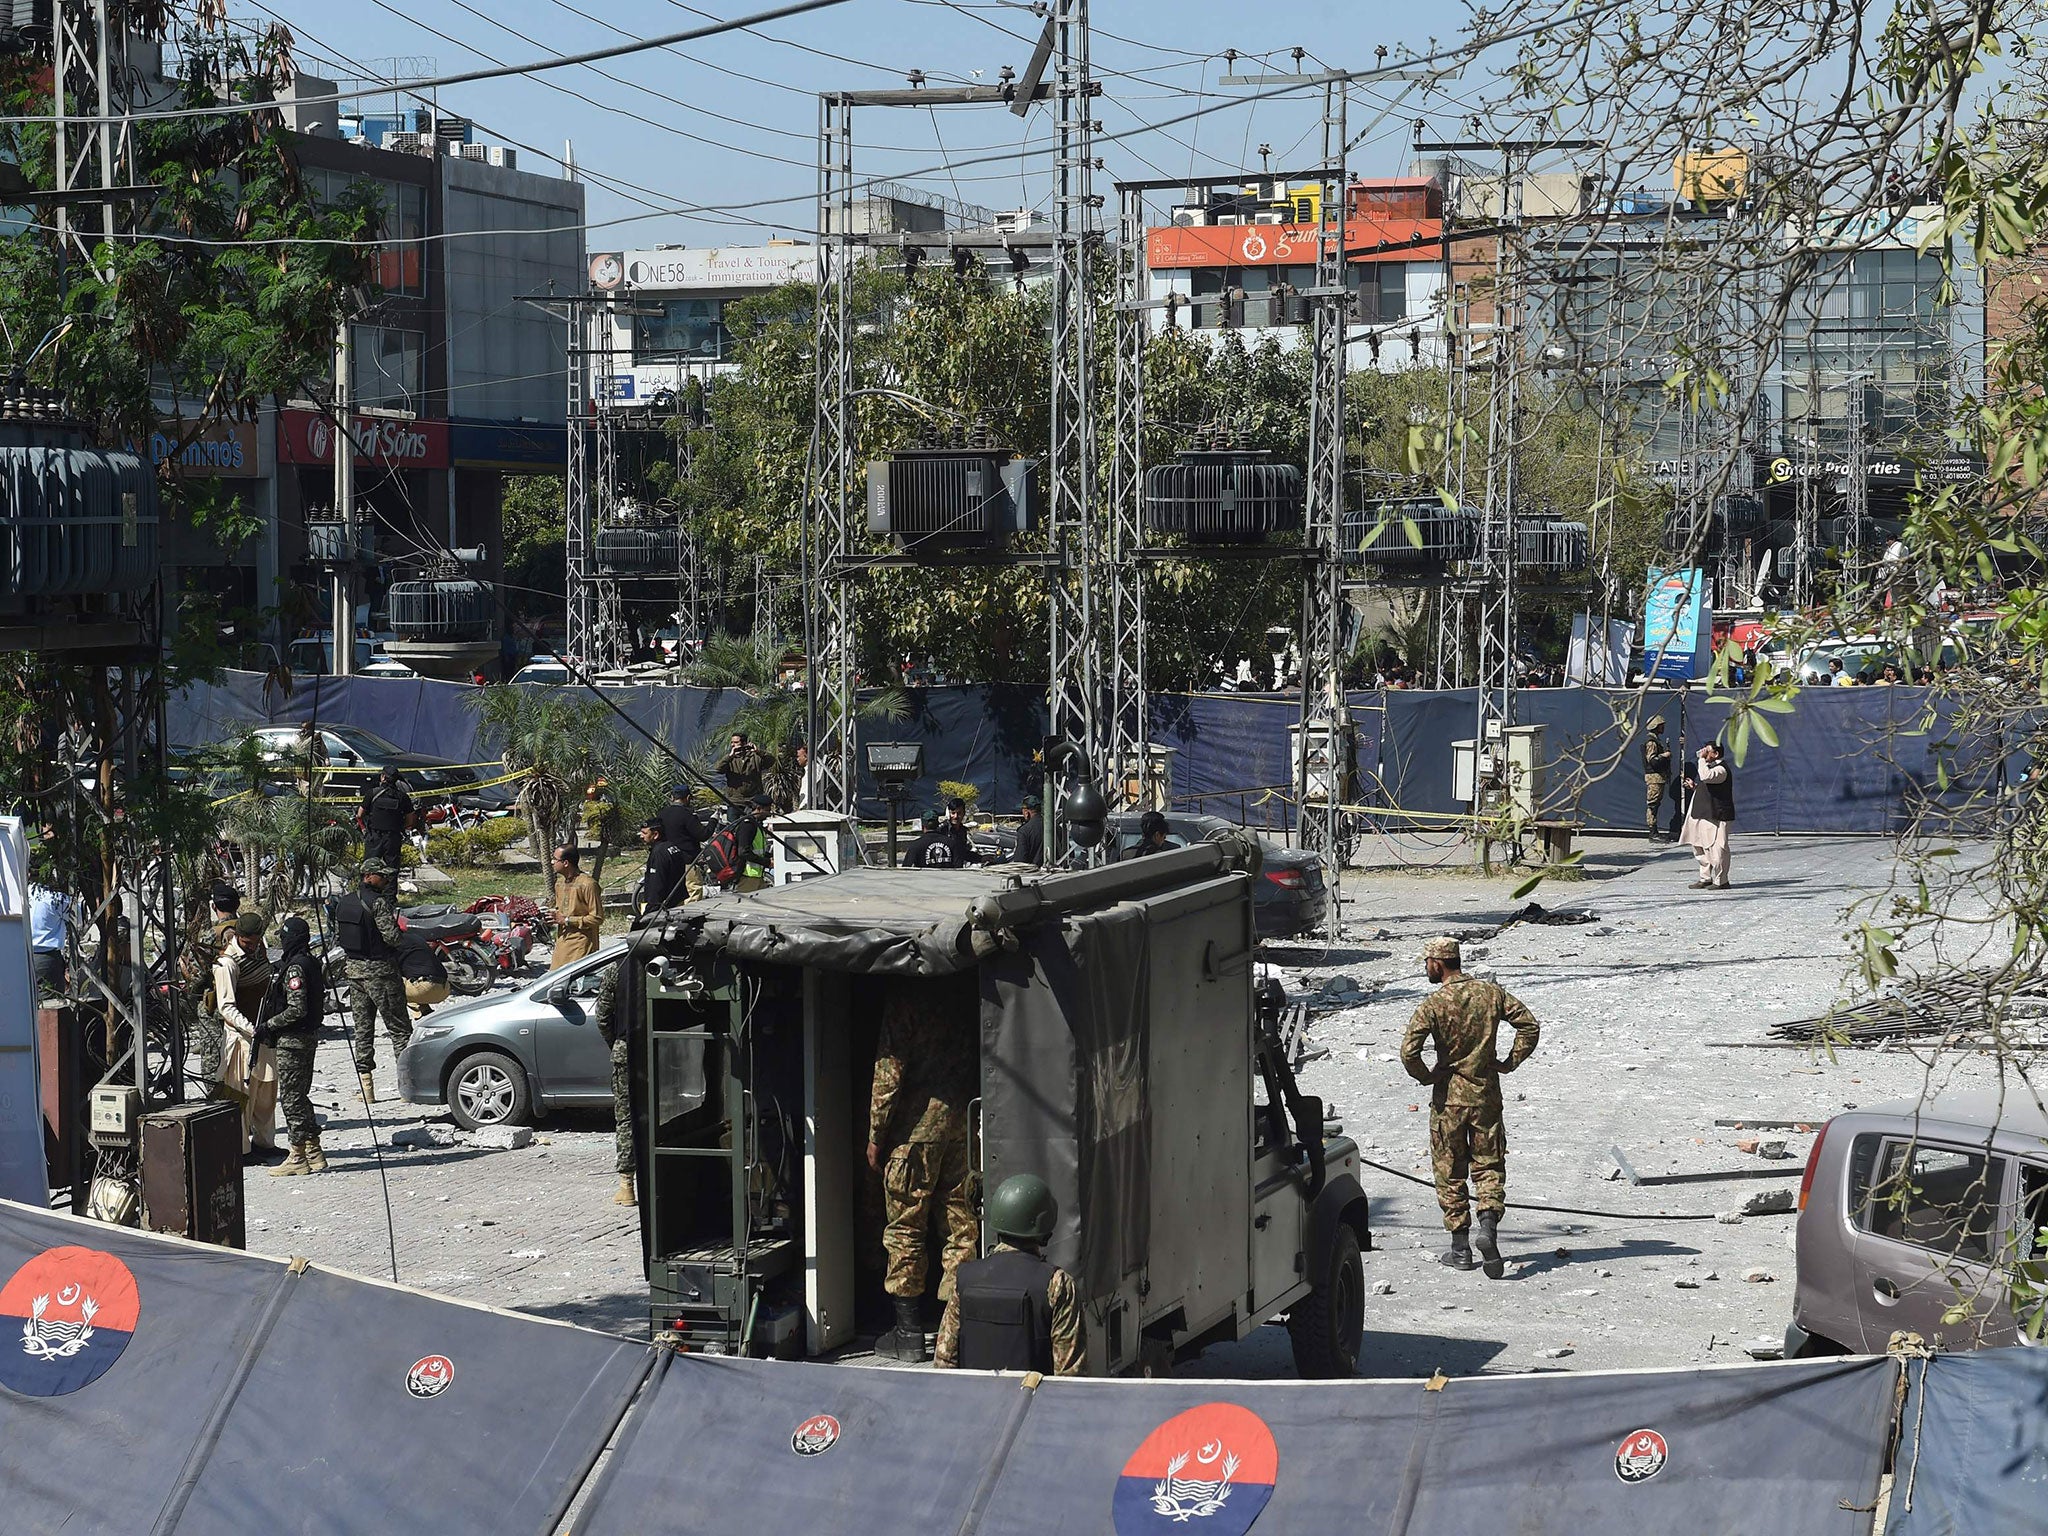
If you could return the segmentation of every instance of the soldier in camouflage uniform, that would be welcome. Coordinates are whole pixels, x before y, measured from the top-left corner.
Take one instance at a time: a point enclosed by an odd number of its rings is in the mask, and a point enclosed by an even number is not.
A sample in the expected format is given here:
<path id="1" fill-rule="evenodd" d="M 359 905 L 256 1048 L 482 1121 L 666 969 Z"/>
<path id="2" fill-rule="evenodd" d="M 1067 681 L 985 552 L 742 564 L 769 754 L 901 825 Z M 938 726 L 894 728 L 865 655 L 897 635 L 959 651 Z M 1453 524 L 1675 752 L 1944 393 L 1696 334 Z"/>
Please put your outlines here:
<path id="1" fill-rule="evenodd" d="M 926 1358 L 920 1306 L 927 1278 L 928 1226 L 942 1212 L 946 1227 L 939 1298 L 951 1302 L 957 1265 L 976 1256 L 980 1229 L 970 1200 L 967 1113 L 979 1082 L 978 985 L 971 974 L 946 980 L 892 980 L 882 1011 L 872 1089 L 867 1162 L 882 1175 L 885 1204 L 886 1289 L 895 1302 L 896 1327 L 877 1341 L 876 1352 L 890 1359 L 920 1361 Z"/>
<path id="2" fill-rule="evenodd" d="M 361 935 L 353 949 L 343 933 L 351 1015 L 353 1054 L 365 1102 L 374 1102 L 374 1042 L 376 1025 L 380 1012 L 395 1054 L 403 1052 L 410 1043 L 412 1027 L 397 956 L 403 938 L 391 899 L 384 888 L 394 872 L 387 862 L 371 857 L 361 866 L 361 887 L 355 899 L 361 903 L 363 920 Z"/>
<path id="3" fill-rule="evenodd" d="M 208 1098 L 221 1097 L 216 1083 L 224 1042 L 224 1029 L 212 991 L 211 977 L 215 964 L 233 932 L 242 894 L 227 883 L 216 881 L 210 892 L 211 912 L 206 926 L 190 938 L 183 956 L 183 995 L 188 1011 L 190 1037 L 196 1042 L 199 1056 L 199 1072 Z"/>
<path id="4" fill-rule="evenodd" d="M 625 1207 L 637 1205 L 634 1129 L 630 1071 L 630 1031 L 622 1027 L 617 1017 L 617 993 L 622 971 L 623 961 L 605 967 L 593 1010 L 596 1027 L 609 1046 L 611 1055 L 616 1171 L 620 1182 L 613 1198 L 614 1203 Z"/>
<path id="5" fill-rule="evenodd" d="M 1044 1375 L 1080 1376 L 1086 1364 L 1084 1327 L 1076 1282 L 1066 1271 L 1049 1263 L 1042 1252 L 1056 1225 L 1057 1204 L 1048 1186 L 1034 1175 L 1018 1175 L 1005 1180 L 990 1202 L 989 1217 L 999 1241 L 990 1256 L 963 1262 L 956 1273 L 956 1292 L 944 1311 L 934 1361 L 939 1368 L 1035 1370 Z"/>
<path id="6" fill-rule="evenodd" d="M 253 1033 L 257 1043 L 273 1046 L 278 1080 L 278 1100 L 288 1131 L 290 1154 L 285 1162 L 271 1171 L 271 1176 L 293 1176 L 324 1172 L 328 1165 L 319 1141 L 319 1125 L 309 1096 L 319 1032 L 324 1014 L 325 993 L 322 963 L 311 951 L 309 927 L 301 917 L 287 916 L 278 927 L 283 947 Z"/>
<path id="7" fill-rule="evenodd" d="M 1458 940 L 1444 936 L 1430 940 L 1423 951 L 1427 976 L 1440 988 L 1417 1008 L 1404 1036 L 1400 1060 L 1413 1079 L 1432 1086 L 1431 1147 L 1437 1194 L 1452 1244 L 1441 1262 L 1464 1271 L 1474 1267 L 1468 1235 L 1475 1204 L 1478 1221 L 1477 1245 L 1488 1277 L 1500 1278 L 1505 1270 L 1497 1247 L 1497 1225 L 1505 1207 L 1505 1135 L 1499 1074 L 1517 1069 L 1537 1048 L 1541 1026 L 1528 1008 L 1496 984 L 1463 975 Z M 1496 1028 L 1504 1021 L 1514 1026 L 1515 1042 L 1506 1061 L 1495 1057 Z M 1435 1066 L 1425 1065 L 1421 1054 L 1426 1041 L 1434 1044 Z"/>

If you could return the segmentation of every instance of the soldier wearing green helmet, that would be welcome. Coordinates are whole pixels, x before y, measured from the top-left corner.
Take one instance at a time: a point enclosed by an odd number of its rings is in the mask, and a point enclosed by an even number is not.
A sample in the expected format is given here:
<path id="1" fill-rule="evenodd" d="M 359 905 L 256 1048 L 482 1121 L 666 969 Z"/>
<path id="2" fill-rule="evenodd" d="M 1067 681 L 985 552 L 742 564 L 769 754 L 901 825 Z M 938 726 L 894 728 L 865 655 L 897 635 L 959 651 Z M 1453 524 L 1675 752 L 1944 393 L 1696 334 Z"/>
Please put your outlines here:
<path id="1" fill-rule="evenodd" d="M 994 1253 L 958 1267 L 954 1297 L 945 1310 L 937 1346 L 936 1365 L 988 1370 L 1035 1370 L 1042 1374 L 1079 1375 L 1084 1369 L 1085 1351 L 1077 1288 L 1072 1277 L 1042 1256 L 1057 1221 L 1057 1202 L 1046 1182 L 1034 1175 L 1018 1174 L 1004 1181 L 989 1202 L 989 1220 L 999 1239 Z"/>

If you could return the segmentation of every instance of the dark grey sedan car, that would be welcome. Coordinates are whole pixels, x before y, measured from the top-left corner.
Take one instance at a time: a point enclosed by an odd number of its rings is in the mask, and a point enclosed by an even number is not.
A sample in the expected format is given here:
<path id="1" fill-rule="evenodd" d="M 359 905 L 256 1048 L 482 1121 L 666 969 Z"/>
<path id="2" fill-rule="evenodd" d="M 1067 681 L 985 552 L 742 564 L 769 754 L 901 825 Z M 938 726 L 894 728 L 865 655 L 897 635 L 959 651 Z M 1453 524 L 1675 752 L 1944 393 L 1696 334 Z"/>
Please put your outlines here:
<path id="1" fill-rule="evenodd" d="M 466 1129 L 529 1123 L 536 1114 L 560 1107 L 611 1105 L 611 1057 L 594 1021 L 595 998 L 604 975 L 624 954 L 624 941 L 614 941 L 595 954 L 513 988 L 438 1008 L 415 1025 L 411 1043 L 398 1059 L 399 1095 L 413 1104 L 447 1104 L 453 1118 Z"/>

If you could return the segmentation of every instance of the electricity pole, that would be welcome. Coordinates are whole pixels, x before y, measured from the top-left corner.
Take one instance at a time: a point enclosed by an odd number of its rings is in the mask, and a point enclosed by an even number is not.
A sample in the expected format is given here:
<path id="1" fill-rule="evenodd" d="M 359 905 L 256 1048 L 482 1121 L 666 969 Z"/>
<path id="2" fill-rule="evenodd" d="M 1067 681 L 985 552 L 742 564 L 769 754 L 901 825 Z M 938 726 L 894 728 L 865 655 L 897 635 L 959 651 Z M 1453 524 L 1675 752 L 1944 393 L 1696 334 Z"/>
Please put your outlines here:
<path id="1" fill-rule="evenodd" d="M 352 365 L 352 327 L 346 316 L 338 322 L 334 352 L 334 419 L 333 454 L 335 515 L 340 524 L 343 557 L 332 566 L 330 631 L 332 638 L 331 672 L 346 678 L 354 673 L 353 618 L 353 573 L 357 548 L 355 505 Z"/>

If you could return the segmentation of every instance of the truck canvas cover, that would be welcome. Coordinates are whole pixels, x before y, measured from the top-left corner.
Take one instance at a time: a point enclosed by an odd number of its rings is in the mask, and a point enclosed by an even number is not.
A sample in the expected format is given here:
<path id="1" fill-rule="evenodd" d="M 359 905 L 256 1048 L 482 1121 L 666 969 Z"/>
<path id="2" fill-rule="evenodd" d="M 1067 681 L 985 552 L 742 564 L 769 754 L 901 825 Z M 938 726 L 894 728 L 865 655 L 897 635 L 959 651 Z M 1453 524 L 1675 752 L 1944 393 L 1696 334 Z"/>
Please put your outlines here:
<path id="1" fill-rule="evenodd" d="M 1032 1170 L 1045 1178 L 1059 1204 L 1059 1221 L 1047 1255 L 1079 1278 L 1084 1296 L 1102 1296 L 1146 1260 L 1151 1204 L 1147 1073 L 1149 901 L 1224 878 L 1221 851 L 1204 845 L 1097 872 L 1044 876 L 1013 869 L 946 871 L 866 869 L 702 904 L 635 940 L 637 950 L 684 948 L 696 956 L 853 974 L 936 977 L 980 967 L 985 1167 Z"/>

